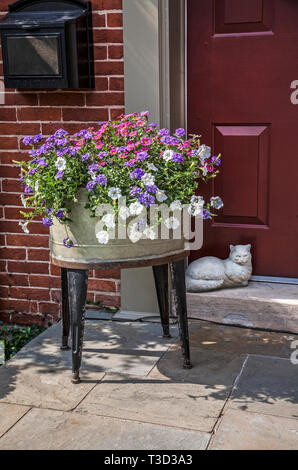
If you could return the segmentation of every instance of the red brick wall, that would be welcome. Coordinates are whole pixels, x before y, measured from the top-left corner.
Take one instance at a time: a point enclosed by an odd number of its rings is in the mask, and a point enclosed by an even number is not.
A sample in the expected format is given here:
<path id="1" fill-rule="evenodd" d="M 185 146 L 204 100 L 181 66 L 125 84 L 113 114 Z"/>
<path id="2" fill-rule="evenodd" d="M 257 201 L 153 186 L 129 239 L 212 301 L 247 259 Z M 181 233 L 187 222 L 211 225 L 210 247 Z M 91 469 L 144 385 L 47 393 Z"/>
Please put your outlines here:
<path id="1" fill-rule="evenodd" d="M 10 323 L 26 324 L 33 323 L 44 323 L 58 320 L 60 313 L 60 269 L 49 263 L 48 236 L 48 229 L 39 221 L 31 223 L 29 235 L 24 234 L 18 223 L 21 217 L 19 211 L 22 207 L 20 198 L 19 169 L 12 162 L 13 158 L 19 160 L 26 158 L 26 151 L 21 141 L 25 135 L 33 135 L 41 132 L 47 136 L 61 127 L 72 133 L 101 121 L 115 118 L 123 112 L 124 100 L 122 9 L 122 0 L 92 0 L 95 71 L 95 90 L 89 91 L 19 91 L 11 89 L 5 91 L 5 103 L 0 105 L 0 150 L 1 184 L 0 216 L 1 220 L 0 301 L 0 320 Z M 91 271 L 89 279 L 88 292 L 89 300 L 97 301 L 110 306 L 118 306 L 120 302 L 120 272 L 112 271 L 108 272 Z M 7 5 L 13 1 L 0 0 L 1 17 L 7 10 Z M 0 79 L 3 79 L 2 61 L 1 63 Z"/>

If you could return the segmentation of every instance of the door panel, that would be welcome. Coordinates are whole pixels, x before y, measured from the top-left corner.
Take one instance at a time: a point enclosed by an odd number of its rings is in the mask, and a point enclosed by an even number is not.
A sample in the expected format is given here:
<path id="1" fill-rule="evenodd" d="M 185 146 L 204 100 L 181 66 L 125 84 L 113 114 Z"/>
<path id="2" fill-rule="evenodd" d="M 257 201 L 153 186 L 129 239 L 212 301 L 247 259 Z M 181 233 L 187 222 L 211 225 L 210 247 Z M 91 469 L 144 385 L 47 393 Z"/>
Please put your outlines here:
<path id="1" fill-rule="evenodd" d="M 211 146 L 214 155 L 221 152 L 223 156 L 219 174 L 212 184 L 200 186 L 199 193 L 206 197 L 221 195 L 225 204 L 218 217 L 205 223 L 205 236 L 203 249 L 192 254 L 192 259 L 205 255 L 228 256 L 230 243 L 252 243 L 254 274 L 298 277 L 297 215 L 298 187 L 298 106 L 292 104 L 290 98 L 292 81 L 298 78 L 298 1 L 291 0 L 188 0 L 188 131 L 202 135 L 202 142 Z"/>

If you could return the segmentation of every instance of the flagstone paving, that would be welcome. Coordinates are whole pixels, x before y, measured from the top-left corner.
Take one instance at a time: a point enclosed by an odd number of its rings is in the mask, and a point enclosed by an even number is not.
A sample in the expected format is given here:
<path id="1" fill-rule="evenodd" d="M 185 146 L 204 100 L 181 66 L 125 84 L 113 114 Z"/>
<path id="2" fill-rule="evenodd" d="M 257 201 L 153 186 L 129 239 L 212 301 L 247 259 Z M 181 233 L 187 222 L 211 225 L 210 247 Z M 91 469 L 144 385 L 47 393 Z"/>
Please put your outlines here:
<path id="1" fill-rule="evenodd" d="M 298 449 L 298 365 L 293 365 L 290 359 L 293 350 L 290 346 L 298 337 L 292 334 L 266 332 L 214 324 L 198 320 L 190 321 L 190 338 L 193 369 L 184 371 L 176 326 L 171 326 L 172 339 L 163 339 L 160 324 L 148 321 L 122 322 L 94 319 L 86 321 L 82 370 L 82 384 L 71 385 L 71 352 L 60 350 L 60 324 L 56 324 L 36 338 L 0 369 L 0 449 L 81 449 L 128 450 L 263 449 Z"/>

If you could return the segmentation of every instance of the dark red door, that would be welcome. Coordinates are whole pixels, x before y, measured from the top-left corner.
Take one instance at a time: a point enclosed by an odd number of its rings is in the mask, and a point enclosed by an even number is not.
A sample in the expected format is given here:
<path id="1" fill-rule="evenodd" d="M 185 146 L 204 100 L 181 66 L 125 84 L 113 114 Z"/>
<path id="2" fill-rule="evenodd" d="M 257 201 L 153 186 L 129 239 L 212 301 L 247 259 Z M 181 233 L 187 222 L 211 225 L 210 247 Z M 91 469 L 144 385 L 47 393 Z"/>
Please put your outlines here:
<path id="1" fill-rule="evenodd" d="M 298 78 L 298 0 L 188 0 L 188 131 L 202 134 L 202 142 L 212 146 L 213 155 L 221 152 L 223 156 L 220 176 L 209 186 L 210 190 L 201 189 L 200 193 L 206 196 L 221 195 L 225 204 L 218 218 L 206 223 L 203 249 L 193 254 L 193 258 L 209 254 L 224 258 L 228 253 L 230 243 L 241 244 L 252 243 L 254 274 L 298 277 L 298 105 L 291 103 L 291 83 Z"/>

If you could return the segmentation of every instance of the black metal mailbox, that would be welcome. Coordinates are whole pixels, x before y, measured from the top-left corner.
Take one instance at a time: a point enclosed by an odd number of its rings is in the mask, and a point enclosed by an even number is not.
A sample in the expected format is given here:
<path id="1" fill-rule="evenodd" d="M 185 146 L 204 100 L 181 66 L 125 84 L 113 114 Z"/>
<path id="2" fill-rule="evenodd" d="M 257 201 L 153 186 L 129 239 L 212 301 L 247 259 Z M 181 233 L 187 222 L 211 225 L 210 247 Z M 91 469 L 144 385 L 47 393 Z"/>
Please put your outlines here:
<path id="1" fill-rule="evenodd" d="M 93 56 L 91 10 L 90 3 L 80 0 L 20 0 L 9 6 L 9 12 L 0 23 L 5 84 L 6 88 L 90 88 L 94 87 L 93 78 Z"/>

